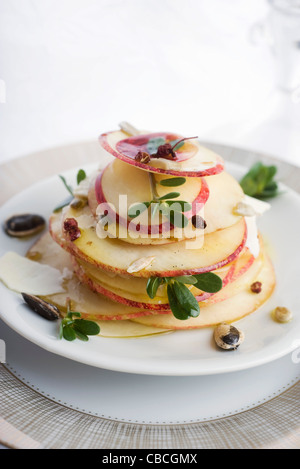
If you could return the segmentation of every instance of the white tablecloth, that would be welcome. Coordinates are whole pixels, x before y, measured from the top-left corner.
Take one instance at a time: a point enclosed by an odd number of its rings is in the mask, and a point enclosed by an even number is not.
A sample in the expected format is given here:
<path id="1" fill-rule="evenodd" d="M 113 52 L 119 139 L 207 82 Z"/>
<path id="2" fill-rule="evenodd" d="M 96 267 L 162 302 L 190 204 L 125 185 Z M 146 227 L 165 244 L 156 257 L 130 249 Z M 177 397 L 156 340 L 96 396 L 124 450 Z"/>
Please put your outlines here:
<path id="1" fill-rule="evenodd" d="M 300 92 L 289 96 L 277 90 L 274 78 L 273 61 L 269 48 L 264 43 L 254 44 L 251 40 L 252 26 L 265 18 L 269 7 L 264 0 L 11 0 L 0 0 L 0 163 L 38 150 L 82 140 L 96 139 L 100 132 L 116 129 L 120 120 L 128 120 L 138 127 L 153 131 L 166 130 L 177 131 L 186 136 L 198 135 L 202 139 L 263 151 L 300 166 Z"/>

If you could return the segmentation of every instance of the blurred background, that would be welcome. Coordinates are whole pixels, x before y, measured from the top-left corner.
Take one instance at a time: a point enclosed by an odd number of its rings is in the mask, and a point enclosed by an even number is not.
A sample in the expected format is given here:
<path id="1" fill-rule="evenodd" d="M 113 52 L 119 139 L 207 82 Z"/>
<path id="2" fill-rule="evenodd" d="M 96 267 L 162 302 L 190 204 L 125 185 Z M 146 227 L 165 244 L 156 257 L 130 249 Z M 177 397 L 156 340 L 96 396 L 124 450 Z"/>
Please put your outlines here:
<path id="1" fill-rule="evenodd" d="M 300 166 L 300 0 L 35 0 L 0 0 L 0 163 L 32 152 L 79 141 L 96 140 L 100 133 L 118 128 L 119 121 L 127 120 L 137 127 L 151 131 L 174 131 L 186 136 L 197 135 L 202 140 L 236 146 L 264 152 Z"/>

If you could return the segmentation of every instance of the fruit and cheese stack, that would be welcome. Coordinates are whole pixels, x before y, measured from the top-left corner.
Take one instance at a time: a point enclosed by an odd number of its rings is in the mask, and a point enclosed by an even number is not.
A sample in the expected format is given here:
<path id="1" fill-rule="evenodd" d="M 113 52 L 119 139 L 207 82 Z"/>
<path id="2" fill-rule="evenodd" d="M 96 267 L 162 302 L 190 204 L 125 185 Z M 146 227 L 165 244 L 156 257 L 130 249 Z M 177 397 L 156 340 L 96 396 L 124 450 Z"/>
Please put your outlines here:
<path id="1" fill-rule="evenodd" d="M 236 320 L 254 311 L 269 298 L 276 283 L 272 265 L 265 252 L 263 240 L 256 227 L 256 215 L 266 209 L 260 202 L 245 196 L 238 182 L 225 170 L 223 158 L 199 144 L 196 138 L 187 138 L 171 133 L 156 133 L 131 135 L 121 130 L 101 135 L 100 142 L 103 148 L 114 157 L 108 165 L 82 182 L 75 192 L 76 198 L 60 212 L 51 215 L 50 230 L 54 242 L 53 253 L 62 248 L 64 262 L 76 277 L 71 277 L 67 286 L 69 296 L 83 315 L 92 319 L 125 321 L 130 320 L 148 326 L 171 330 L 203 327 Z M 50 300 L 63 307 L 64 295 L 54 295 Z"/>

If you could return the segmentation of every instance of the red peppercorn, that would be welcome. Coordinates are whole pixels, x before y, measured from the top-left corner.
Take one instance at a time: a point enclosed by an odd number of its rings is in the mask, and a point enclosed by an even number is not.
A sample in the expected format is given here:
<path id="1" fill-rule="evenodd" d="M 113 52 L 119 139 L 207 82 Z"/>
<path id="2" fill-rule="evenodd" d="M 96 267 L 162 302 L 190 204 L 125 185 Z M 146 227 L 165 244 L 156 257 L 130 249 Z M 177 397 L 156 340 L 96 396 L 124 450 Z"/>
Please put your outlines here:
<path id="1" fill-rule="evenodd" d="M 167 144 L 160 145 L 157 150 L 157 153 L 151 156 L 155 158 L 162 158 L 172 160 L 176 158 L 176 155 L 170 143 L 165 143 Z"/>
<path id="2" fill-rule="evenodd" d="M 147 152 L 139 151 L 135 157 L 135 160 L 138 162 L 140 162 L 145 164 L 151 161 L 151 157 Z"/>
<path id="3" fill-rule="evenodd" d="M 73 218 L 69 218 L 64 221 L 64 230 L 68 235 L 71 241 L 74 241 L 80 237 L 81 235 L 80 229 L 78 228 L 78 224 L 76 220 Z"/>
<path id="4" fill-rule="evenodd" d="M 261 292 L 262 288 L 262 283 L 258 281 L 257 281 L 253 283 L 250 288 L 253 293 L 257 293 L 257 294 Z"/>

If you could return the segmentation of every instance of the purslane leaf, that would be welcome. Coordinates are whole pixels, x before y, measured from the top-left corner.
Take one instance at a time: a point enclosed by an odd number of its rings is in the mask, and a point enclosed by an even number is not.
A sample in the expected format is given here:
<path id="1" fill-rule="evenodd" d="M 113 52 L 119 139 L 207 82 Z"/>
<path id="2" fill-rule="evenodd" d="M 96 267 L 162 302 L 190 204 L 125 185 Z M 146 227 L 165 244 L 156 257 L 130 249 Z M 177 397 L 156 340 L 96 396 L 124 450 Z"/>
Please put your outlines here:
<path id="1" fill-rule="evenodd" d="M 165 203 L 169 206 L 171 210 L 186 212 L 191 210 L 192 209 L 192 205 L 188 202 L 179 200 L 173 201 L 169 201 L 168 199 Z"/>
<path id="2" fill-rule="evenodd" d="M 211 272 L 207 272 L 202 274 L 194 275 L 195 280 L 196 278 L 196 283 L 193 285 L 197 288 L 203 291 L 211 293 L 215 293 L 221 290 L 222 288 L 223 283 L 221 278 L 217 275 Z"/>
<path id="3" fill-rule="evenodd" d="M 178 282 L 185 284 L 191 284 L 193 285 L 197 283 L 197 279 L 193 276 L 191 275 L 182 275 L 184 276 L 179 276 L 175 277 L 175 280 Z"/>
<path id="4" fill-rule="evenodd" d="M 130 218 L 134 218 L 138 216 L 142 213 L 147 210 L 150 204 L 149 202 L 145 202 L 141 203 L 138 203 L 131 206 L 128 211 L 128 215 Z"/>
<path id="5" fill-rule="evenodd" d="M 70 194 L 74 197 L 73 190 L 70 185 L 69 186 L 64 176 L 60 175 L 59 176 L 59 177 L 62 181 L 65 187 Z"/>
<path id="6" fill-rule="evenodd" d="M 166 187 L 174 187 L 182 185 L 186 182 L 186 178 L 182 177 L 174 177 L 166 179 L 160 181 L 159 184 Z M 184 144 L 184 142 L 181 143 Z"/>
<path id="7" fill-rule="evenodd" d="M 149 154 L 153 154 L 157 152 L 159 146 L 165 144 L 166 142 L 164 138 L 160 137 L 156 137 L 149 140 L 147 144 L 147 150 Z"/>
<path id="8" fill-rule="evenodd" d="M 75 327 L 77 331 L 81 332 L 81 333 L 89 336 L 90 335 L 98 335 L 100 331 L 100 328 L 98 324 L 92 321 L 81 319 L 76 319 L 74 322 L 74 327 Z"/>
<path id="9" fill-rule="evenodd" d="M 146 289 L 148 296 L 152 299 L 154 299 L 156 295 L 158 287 L 163 283 L 163 279 L 159 277 L 152 277 L 148 280 L 147 284 Z"/>
<path id="10" fill-rule="evenodd" d="M 70 196 L 59 204 L 53 211 L 55 212 L 53 213 L 56 213 L 63 209 L 64 207 L 69 205 L 72 201 L 74 199 L 73 195 L 71 196 Z"/>
<path id="11" fill-rule="evenodd" d="M 188 219 L 183 213 L 174 211 L 175 210 L 170 210 L 168 213 L 164 214 L 168 219 L 172 225 L 173 225 L 180 228 L 184 228 L 188 225 L 189 221 Z"/>
<path id="12" fill-rule="evenodd" d="M 184 308 L 187 313 L 189 317 L 196 317 L 200 314 L 200 310 L 198 302 L 194 296 L 187 287 L 183 284 L 175 281 L 173 285 L 174 292 L 178 301 L 182 308 Z"/>
<path id="13" fill-rule="evenodd" d="M 78 339 L 83 340 L 81 341 L 87 342 L 89 340 L 88 336 L 84 334 L 80 331 L 74 326 L 74 328 L 73 328 Z"/>
<path id="14" fill-rule="evenodd" d="M 86 179 L 86 174 L 84 170 L 82 169 L 80 169 L 77 174 L 77 183 L 79 186 L 80 182 L 81 182 Z"/>
<path id="15" fill-rule="evenodd" d="M 240 184 L 245 194 L 254 197 L 263 199 L 277 196 L 279 194 L 278 189 L 278 184 L 273 179 L 277 172 L 277 167 L 273 165 L 269 166 L 265 166 L 260 162 L 258 162 L 253 165 L 245 176 L 241 179 Z"/>
<path id="16" fill-rule="evenodd" d="M 177 198 L 179 195 L 180 197 L 180 193 L 176 192 L 172 192 L 170 193 L 169 193 L 163 196 L 158 198 L 158 200 L 165 200 Z"/>
<path id="17" fill-rule="evenodd" d="M 98 335 L 100 331 L 100 327 L 96 322 L 88 320 L 82 319 L 73 319 L 73 315 L 76 318 L 81 318 L 81 313 L 77 312 L 71 311 L 70 306 L 70 302 L 68 302 L 67 310 L 67 314 L 65 318 L 63 318 L 60 325 L 59 336 L 61 340 L 63 338 L 68 341 L 73 341 L 77 338 L 83 341 L 87 341 L 89 340 L 87 336 L 92 335 Z"/>
<path id="18" fill-rule="evenodd" d="M 185 320 L 189 318 L 189 314 L 186 311 L 181 305 L 178 301 L 177 297 L 174 291 L 174 284 L 169 283 L 167 286 L 167 290 L 168 300 L 170 307 L 171 310 L 175 318 L 181 320 Z"/>
<path id="19" fill-rule="evenodd" d="M 67 325 L 68 326 L 63 327 L 63 336 L 65 340 L 70 341 L 74 341 L 76 339 L 76 335 L 75 332 L 72 327 Z"/>

